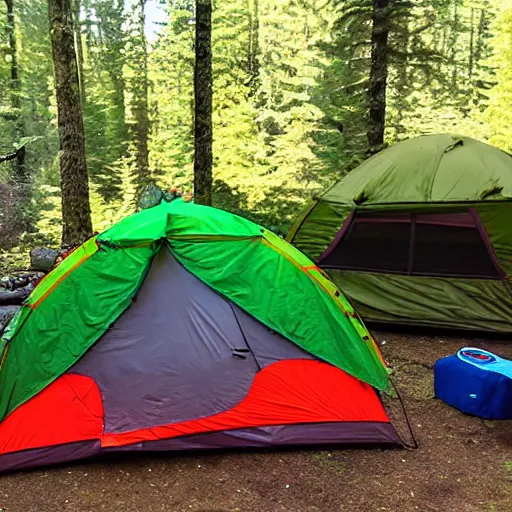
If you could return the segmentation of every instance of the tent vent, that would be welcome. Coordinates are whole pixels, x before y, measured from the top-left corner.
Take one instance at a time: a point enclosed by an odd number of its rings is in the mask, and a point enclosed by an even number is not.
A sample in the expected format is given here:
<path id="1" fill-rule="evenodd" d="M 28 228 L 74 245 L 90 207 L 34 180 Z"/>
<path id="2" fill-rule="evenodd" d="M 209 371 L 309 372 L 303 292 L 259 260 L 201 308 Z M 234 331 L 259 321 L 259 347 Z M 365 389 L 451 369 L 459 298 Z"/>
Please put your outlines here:
<path id="1" fill-rule="evenodd" d="M 359 195 L 354 198 L 354 202 L 356 205 L 360 205 L 368 201 L 369 199 L 370 198 L 366 196 L 364 192 L 361 192 Z"/>
<path id="2" fill-rule="evenodd" d="M 463 144 L 464 144 L 462 139 L 457 140 L 457 141 L 445 148 L 444 153 L 447 153 L 452 150 L 459 146 L 463 146 Z"/>

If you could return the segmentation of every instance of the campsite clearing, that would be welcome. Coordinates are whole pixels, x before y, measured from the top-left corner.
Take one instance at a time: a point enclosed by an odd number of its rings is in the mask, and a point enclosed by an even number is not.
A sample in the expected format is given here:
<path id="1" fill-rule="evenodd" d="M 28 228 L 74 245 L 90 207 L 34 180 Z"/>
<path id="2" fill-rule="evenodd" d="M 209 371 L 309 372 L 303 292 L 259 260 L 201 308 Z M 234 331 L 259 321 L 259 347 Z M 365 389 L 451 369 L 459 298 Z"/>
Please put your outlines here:
<path id="1" fill-rule="evenodd" d="M 96 461 L 3 475 L 0 479 L 0 509 L 4 512 L 104 511 L 141 512 L 165 511 L 224 512 L 329 512 L 333 511 L 366 512 L 430 512 L 508 512 L 512 510 L 512 422 L 492 422 L 466 416 L 434 399 L 432 367 L 436 359 L 453 353 L 463 345 L 474 345 L 512 359 L 511 341 L 468 339 L 446 335 L 418 335 L 375 332 L 384 354 L 395 370 L 395 381 L 402 395 L 420 447 L 417 451 L 385 449 L 302 450 L 177 454 L 111 457 Z M 398 404 L 393 402 L 393 412 L 398 412 Z"/>

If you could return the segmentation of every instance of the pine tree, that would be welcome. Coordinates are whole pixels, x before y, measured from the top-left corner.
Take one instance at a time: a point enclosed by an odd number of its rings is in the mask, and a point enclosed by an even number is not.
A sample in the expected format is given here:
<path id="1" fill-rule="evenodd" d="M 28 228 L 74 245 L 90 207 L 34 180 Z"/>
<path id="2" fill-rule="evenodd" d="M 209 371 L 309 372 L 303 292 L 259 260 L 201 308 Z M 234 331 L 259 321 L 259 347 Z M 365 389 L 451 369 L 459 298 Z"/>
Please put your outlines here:
<path id="1" fill-rule="evenodd" d="M 257 93 L 260 82 L 260 17 L 259 0 L 247 0 L 248 26 L 247 71 L 249 78 L 246 84 L 251 88 L 251 96 L 253 96 Z"/>
<path id="2" fill-rule="evenodd" d="M 132 119 L 132 137 L 134 148 L 134 156 L 135 164 L 134 177 L 137 193 L 152 181 L 150 172 L 148 143 L 149 131 L 148 96 L 148 60 L 147 43 L 145 33 L 145 6 L 146 0 L 137 0 L 134 11 L 134 25 L 130 56 L 133 73 L 130 83 L 130 90 L 132 97 L 131 105 Z"/>
<path id="3" fill-rule="evenodd" d="M 125 19 L 124 0 L 97 0 L 94 4 L 98 34 L 97 50 L 96 79 L 99 87 L 94 88 L 95 95 L 94 99 L 97 103 L 99 108 L 94 117 L 102 116 L 104 121 L 101 136 L 105 142 L 93 176 L 93 181 L 97 186 L 97 190 L 104 201 L 109 202 L 120 199 L 122 195 L 122 162 L 128 155 L 128 145 L 129 137 L 125 97 L 127 89 L 127 82 L 124 70 L 127 61 L 125 52 L 127 41 L 124 24 Z M 143 49 L 141 45 L 146 43 L 137 37 L 136 41 L 137 49 L 136 53 L 138 59 Z M 94 130 L 97 123 L 91 124 L 89 132 Z M 89 154 L 89 161 L 93 159 L 93 154 Z"/>
<path id="4" fill-rule="evenodd" d="M 30 174 L 26 166 L 25 157 L 26 152 L 23 143 L 25 135 L 25 130 L 21 100 L 21 85 L 19 68 L 18 45 L 16 30 L 15 11 L 14 0 L 5 0 L 6 10 L 6 31 L 8 43 L 10 63 L 10 91 L 11 119 L 15 143 L 20 149 L 16 153 L 16 158 L 13 162 L 11 178 L 14 194 L 14 202 L 13 229 L 14 233 L 19 233 L 30 228 L 29 213 L 27 209 L 30 198 Z"/>
<path id="5" fill-rule="evenodd" d="M 168 21 L 153 44 L 149 59 L 150 80 L 152 84 L 152 93 L 150 97 L 151 130 L 150 147 L 153 160 L 152 164 L 164 175 L 165 184 L 183 187 L 188 189 L 192 187 L 193 179 L 194 135 L 194 44 L 195 31 L 194 0 L 180 0 L 174 2 L 167 15 Z"/>
<path id="6" fill-rule="evenodd" d="M 125 54 L 126 36 L 123 26 L 124 18 L 124 0 L 99 0 L 96 4 L 96 11 L 99 25 L 101 28 L 103 36 L 103 45 L 101 49 L 101 59 L 102 65 L 106 70 L 111 81 L 112 85 L 112 92 L 111 99 L 117 124 L 112 135 L 116 137 L 121 141 L 126 141 L 127 137 L 126 115 L 125 108 L 125 101 L 124 97 L 126 88 L 126 83 L 123 68 L 126 62 Z"/>
<path id="7" fill-rule="evenodd" d="M 371 63 L 368 94 L 369 104 L 369 126 L 367 134 L 369 147 L 372 152 L 379 150 L 384 145 L 385 118 L 386 116 L 386 92 L 388 72 L 388 36 L 390 28 L 390 0 L 373 0 L 372 19 L 372 42 Z"/>
<path id="8" fill-rule="evenodd" d="M 77 64 L 80 94 L 81 108 L 84 111 L 86 100 L 84 78 L 84 61 L 82 40 L 80 18 L 80 0 L 72 0 L 73 17 L 74 37 L 75 50 L 77 58 Z"/>
<path id="9" fill-rule="evenodd" d="M 490 63 L 496 71 L 495 79 L 497 83 L 489 92 L 489 103 L 484 115 L 490 126 L 490 142 L 512 154 L 512 112 L 511 108 L 512 102 L 512 7 L 507 7 L 499 15 L 493 27 L 493 31 L 496 35 L 494 56 L 490 59 Z"/>
<path id="10" fill-rule="evenodd" d="M 92 235 L 92 229 L 85 147 L 85 142 L 82 112 L 80 106 L 80 95 L 77 63 L 74 42 L 74 34 L 72 8 L 69 0 L 48 0 L 48 7 L 53 55 L 55 87 L 58 110 L 58 122 L 60 141 L 60 163 L 62 206 L 62 247 L 74 247 Z"/>
<path id="11" fill-rule="evenodd" d="M 195 66 L 194 75 L 195 118 L 194 137 L 194 195 L 196 204 L 212 205 L 212 166 L 213 162 L 212 149 L 212 47 L 211 39 L 212 35 L 212 7 L 211 0 L 196 0 Z"/>

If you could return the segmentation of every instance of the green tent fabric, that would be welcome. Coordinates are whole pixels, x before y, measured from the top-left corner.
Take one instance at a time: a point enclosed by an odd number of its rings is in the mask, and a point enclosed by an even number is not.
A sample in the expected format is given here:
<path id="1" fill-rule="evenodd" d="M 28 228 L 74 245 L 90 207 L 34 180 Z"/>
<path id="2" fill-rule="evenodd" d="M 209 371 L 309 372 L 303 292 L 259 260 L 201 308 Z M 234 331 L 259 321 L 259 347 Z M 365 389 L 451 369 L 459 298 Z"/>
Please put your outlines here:
<path id="1" fill-rule="evenodd" d="M 373 156 L 351 172 L 320 196 L 310 202 L 291 227 L 286 238 L 323 268 L 342 290 L 365 320 L 399 324 L 425 325 L 506 332 L 512 332 L 512 287 L 510 281 L 512 270 L 512 156 L 498 149 L 467 137 L 439 134 L 418 137 L 401 142 Z M 404 265 L 384 263 L 385 255 L 401 236 L 406 249 L 402 249 Z M 467 246 L 466 258 L 468 262 L 478 253 L 472 269 L 463 264 L 458 270 L 454 253 Z M 490 267 L 491 263 L 497 268 L 494 276 L 491 271 L 481 272 L 479 264 Z M 391 224 L 397 225 L 408 221 L 411 228 L 390 229 Z M 357 238 L 360 260 L 356 261 L 354 242 Z M 427 253 L 431 258 L 430 269 L 425 261 L 420 265 L 417 261 L 427 259 Z M 364 228 L 367 234 L 366 245 L 362 243 Z M 370 252 L 376 256 L 370 264 Z"/>
<path id="2" fill-rule="evenodd" d="M 36 288 L 1 340 L 2 362 L 0 369 L 0 421 L 66 371 L 102 336 L 113 322 L 129 307 L 146 275 L 154 256 L 164 244 L 187 270 L 267 326 L 314 355 L 381 390 L 389 389 L 389 372 L 375 343 L 350 304 L 331 281 L 303 254 L 269 231 L 247 220 L 223 211 L 178 200 L 169 203 L 165 202 L 130 216 L 78 248 L 46 277 Z"/>

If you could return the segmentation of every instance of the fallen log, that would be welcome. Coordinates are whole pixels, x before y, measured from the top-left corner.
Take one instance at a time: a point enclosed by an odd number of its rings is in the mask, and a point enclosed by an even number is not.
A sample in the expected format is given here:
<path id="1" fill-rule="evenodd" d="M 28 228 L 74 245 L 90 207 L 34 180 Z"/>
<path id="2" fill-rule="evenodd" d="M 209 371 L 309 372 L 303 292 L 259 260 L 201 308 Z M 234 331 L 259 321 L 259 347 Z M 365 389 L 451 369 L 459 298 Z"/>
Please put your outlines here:
<path id="1" fill-rule="evenodd" d="M 21 306 L 28 297 L 39 281 L 48 271 L 54 267 L 57 262 L 65 256 L 59 250 L 43 247 L 38 247 L 30 250 L 31 271 L 24 270 L 20 270 L 0 278 L 0 307 L 15 306 Z"/>
<path id="2" fill-rule="evenodd" d="M 13 317 L 33 290 L 45 273 L 54 266 L 58 258 L 61 256 L 60 251 L 53 249 L 39 247 L 30 251 L 30 258 L 32 270 L 22 270 L 12 271 L 10 274 L 0 278 L 0 336 Z"/>
<path id="3" fill-rule="evenodd" d="M 34 272 L 28 273 L 24 271 L 24 272 L 17 274 L 5 276 L 0 279 L 0 290 L 2 289 L 12 291 L 26 286 L 41 279 L 45 274 L 41 272 Z"/>
<path id="4" fill-rule="evenodd" d="M 0 291 L 0 306 L 21 305 L 26 299 L 30 294 L 34 288 L 33 283 L 25 287 L 10 291 Z"/>

